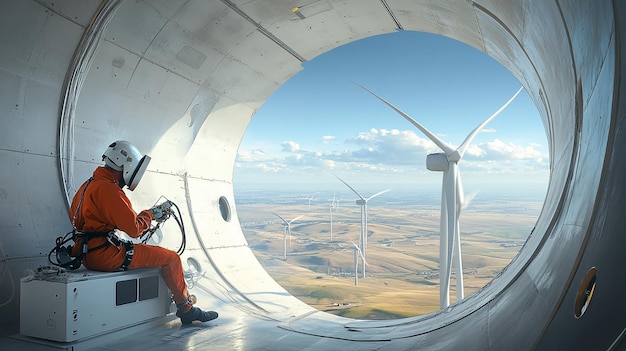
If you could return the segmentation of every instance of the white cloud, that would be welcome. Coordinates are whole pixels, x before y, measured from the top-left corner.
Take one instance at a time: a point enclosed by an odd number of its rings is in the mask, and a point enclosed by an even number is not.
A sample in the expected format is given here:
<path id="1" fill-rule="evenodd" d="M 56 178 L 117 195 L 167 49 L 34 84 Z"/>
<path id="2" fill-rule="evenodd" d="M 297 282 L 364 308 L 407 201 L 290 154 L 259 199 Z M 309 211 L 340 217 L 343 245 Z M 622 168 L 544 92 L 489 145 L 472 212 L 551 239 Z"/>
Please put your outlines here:
<path id="1" fill-rule="evenodd" d="M 282 151 L 287 152 L 294 152 L 300 150 L 300 146 L 298 143 L 291 141 L 285 141 L 281 143 Z"/>
<path id="2" fill-rule="evenodd" d="M 385 179 L 392 177 L 403 177 L 411 182 L 420 177 L 431 176 L 433 172 L 426 171 L 425 162 L 427 153 L 442 152 L 434 143 L 410 130 L 384 129 L 373 128 L 365 132 L 360 132 L 341 143 L 320 143 L 316 150 L 305 150 L 295 141 L 285 141 L 280 144 L 280 150 L 287 153 L 267 153 L 260 149 L 240 150 L 236 165 L 238 173 L 248 172 L 248 179 L 256 179 L 267 173 L 273 180 L 283 176 L 287 179 L 315 179 L 323 182 L 325 176 L 332 180 L 332 173 L 345 172 L 356 175 L 362 172 L 363 177 Z M 548 157 L 541 145 L 534 143 L 521 145 L 497 139 L 479 144 L 470 144 L 459 166 L 464 177 L 479 177 L 491 174 L 495 175 L 500 174 L 512 176 L 519 176 L 523 174 L 546 174 L 549 170 Z M 326 136 L 320 140 L 334 140 L 334 137 Z"/>
<path id="3" fill-rule="evenodd" d="M 280 167 L 276 167 L 265 164 L 261 163 L 263 164 L 258 164 L 254 167 L 261 170 L 265 172 L 276 173 L 277 173 L 282 170 L 281 169 Z"/>
<path id="4" fill-rule="evenodd" d="M 242 151 L 241 149 L 238 153 L 237 158 L 238 162 L 253 162 L 267 159 L 268 157 L 264 151 L 259 149 L 253 149 L 251 150 Z"/>
<path id="5" fill-rule="evenodd" d="M 373 132 L 371 131 L 369 132 L 360 132 L 358 135 L 347 140 L 347 142 L 357 144 L 368 144 L 376 140 L 376 136 L 377 132 Z"/>
<path id="6" fill-rule="evenodd" d="M 323 136 L 322 139 L 322 143 L 325 144 L 326 144 L 336 139 L 336 137 L 335 136 L 331 136 L 327 135 L 328 136 Z"/>
<path id="7" fill-rule="evenodd" d="M 361 161 L 366 161 L 376 164 L 403 164 L 408 165 L 423 164 L 425 159 L 426 154 L 439 151 L 435 144 L 428 140 L 417 135 L 412 131 L 402 131 L 395 129 L 391 130 L 381 129 L 372 129 L 368 132 L 361 132 L 355 137 L 345 141 L 349 144 L 364 145 L 361 149 L 352 151 L 350 156 Z"/>
<path id="8" fill-rule="evenodd" d="M 466 148 L 465 155 L 470 156 L 477 157 L 481 157 L 485 156 L 486 152 L 486 151 L 479 146 L 471 144 Z"/>
<path id="9" fill-rule="evenodd" d="M 497 158 L 524 160 L 538 160 L 546 157 L 537 149 L 540 145 L 532 143 L 526 146 L 518 145 L 511 143 L 507 143 L 498 139 L 486 143 L 488 149 L 490 154 L 494 154 L 498 156 Z"/>

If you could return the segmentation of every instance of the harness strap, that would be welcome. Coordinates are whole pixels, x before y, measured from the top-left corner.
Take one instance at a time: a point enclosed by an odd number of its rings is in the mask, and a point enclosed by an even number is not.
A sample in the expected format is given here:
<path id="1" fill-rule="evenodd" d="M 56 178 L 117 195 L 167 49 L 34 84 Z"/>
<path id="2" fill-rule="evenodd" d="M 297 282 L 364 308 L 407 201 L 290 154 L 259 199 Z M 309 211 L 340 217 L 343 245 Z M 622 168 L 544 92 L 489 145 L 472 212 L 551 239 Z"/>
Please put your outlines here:
<path id="1" fill-rule="evenodd" d="M 125 257 L 123 262 L 119 269 L 122 271 L 126 271 L 130 265 L 134 256 L 134 245 L 133 243 L 128 241 L 124 241 L 123 244 L 125 248 Z"/>
<path id="2" fill-rule="evenodd" d="M 88 248 L 88 242 L 90 238 L 102 237 L 106 237 L 113 234 L 113 231 L 107 232 L 85 232 L 74 229 L 72 232 L 66 234 L 66 236 L 57 238 L 56 245 L 49 254 L 49 260 L 52 253 L 56 251 L 57 263 L 50 261 L 52 263 L 64 268 L 68 268 L 71 270 L 75 270 L 80 267 L 86 254 L 103 248 L 109 245 L 108 241 L 96 247 L 92 248 Z M 62 245 L 71 240 L 76 241 L 79 237 L 81 240 L 79 251 L 75 257 L 71 257 L 72 245 L 66 247 Z M 71 239 L 67 237 L 72 234 Z"/>
<path id="3" fill-rule="evenodd" d="M 111 244 L 107 241 L 102 244 L 96 247 L 89 249 L 88 249 L 87 253 L 96 251 L 97 250 L 104 248 L 110 245 Z"/>
<path id="4" fill-rule="evenodd" d="M 75 231 L 76 229 L 76 225 L 75 223 L 78 216 L 79 210 L 80 212 L 81 207 L 87 188 L 89 185 L 94 179 L 93 177 L 90 177 L 86 183 L 84 187 L 80 198 L 76 209 L 73 215 L 72 220 L 72 226 Z"/>
<path id="5" fill-rule="evenodd" d="M 106 237 L 114 233 L 112 232 L 114 231 L 109 231 L 105 232 L 82 232 L 82 235 L 88 237 L 89 239 L 99 237 Z"/>
<path id="6" fill-rule="evenodd" d="M 91 252 L 107 247 L 109 245 L 109 241 L 106 242 L 96 247 L 92 248 L 88 248 L 88 241 L 91 239 L 101 237 L 108 237 L 114 235 L 113 231 L 103 232 L 84 232 L 78 231 L 74 233 L 76 237 L 80 237 L 82 240 L 82 255 Z"/>
<path id="7" fill-rule="evenodd" d="M 126 271 L 130 265 L 132 261 L 134 254 L 134 243 L 121 239 L 113 234 L 108 237 L 108 242 L 106 242 L 118 247 L 123 245 L 125 249 L 125 255 L 124 260 L 122 264 L 119 269 L 121 271 Z"/>

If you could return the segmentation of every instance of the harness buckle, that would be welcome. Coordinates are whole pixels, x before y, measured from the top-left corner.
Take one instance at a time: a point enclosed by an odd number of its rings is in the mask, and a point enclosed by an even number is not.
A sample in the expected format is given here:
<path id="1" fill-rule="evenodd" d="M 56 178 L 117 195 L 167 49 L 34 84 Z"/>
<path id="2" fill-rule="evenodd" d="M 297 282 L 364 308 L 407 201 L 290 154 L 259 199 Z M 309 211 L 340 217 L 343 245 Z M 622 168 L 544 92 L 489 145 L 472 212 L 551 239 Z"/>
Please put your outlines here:
<path id="1" fill-rule="evenodd" d="M 112 230 L 111 232 L 109 232 L 107 236 L 107 240 L 110 244 L 115 246 L 119 246 L 122 244 L 122 240 L 116 235 L 115 235 Z"/>

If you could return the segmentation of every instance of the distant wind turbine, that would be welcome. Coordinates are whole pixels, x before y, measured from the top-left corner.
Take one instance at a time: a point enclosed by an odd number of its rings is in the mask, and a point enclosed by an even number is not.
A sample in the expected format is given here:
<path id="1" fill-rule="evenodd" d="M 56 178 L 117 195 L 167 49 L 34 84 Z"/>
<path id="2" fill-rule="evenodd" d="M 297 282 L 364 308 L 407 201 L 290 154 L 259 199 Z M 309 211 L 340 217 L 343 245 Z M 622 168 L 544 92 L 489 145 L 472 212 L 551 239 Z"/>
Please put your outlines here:
<path id="1" fill-rule="evenodd" d="M 470 143 L 479 132 L 511 103 L 523 89 L 522 87 L 501 107 L 484 121 L 469 134 L 465 140 L 457 149 L 453 149 L 408 115 L 375 93 L 361 85 L 356 84 L 373 95 L 393 109 L 421 131 L 440 148 L 444 151 L 443 153 L 429 154 L 426 160 L 427 169 L 434 171 L 443 171 L 440 227 L 440 308 L 448 307 L 450 303 L 449 292 L 453 253 L 453 246 L 455 251 L 454 260 L 457 282 L 456 296 L 458 302 L 464 298 L 464 292 L 462 270 L 462 261 L 460 240 L 459 219 L 461 209 L 464 205 L 464 198 L 458 165 Z"/>
<path id="2" fill-rule="evenodd" d="M 368 201 L 377 196 L 390 191 L 390 189 L 384 190 L 373 195 L 366 199 L 351 186 L 343 180 L 337 176 L 336 177 L 353 191 L 359 198 L 356 202 L 356 204 L 361 206 L 361 228 L 360 239 L 359 241 L 361 254 L 363 262 L 363 279 L 365 279 L 366 272 L 365 271 L 365 259 L 367 244 L 367 223 L 368 225 L 367 205 Z"/>
<path id="3" fill-rule="evenodd" d="M 291 240 L 291 223 L 303 216 L 301 215 L 295 218 L 290 221 L 285 220 L 285 219 L 276 213 L 274 213 L 275 215 L 281 219 L 285 226 L 284 230 L 283 245 L 283 257 L 285 261 L 287 256 L 286 252 L 287 240 L 287 234 Z"/>
<path id="4" fill-rule="evenodd" d="M 329 204 L 330 223 L 330 242 L 334 241 L 333 240 L 333 215 L 332 211 L 335 206 L 336 208 L 336 199 L 335 194 L 333 194 L 333 198 L 330 205 Z"/>

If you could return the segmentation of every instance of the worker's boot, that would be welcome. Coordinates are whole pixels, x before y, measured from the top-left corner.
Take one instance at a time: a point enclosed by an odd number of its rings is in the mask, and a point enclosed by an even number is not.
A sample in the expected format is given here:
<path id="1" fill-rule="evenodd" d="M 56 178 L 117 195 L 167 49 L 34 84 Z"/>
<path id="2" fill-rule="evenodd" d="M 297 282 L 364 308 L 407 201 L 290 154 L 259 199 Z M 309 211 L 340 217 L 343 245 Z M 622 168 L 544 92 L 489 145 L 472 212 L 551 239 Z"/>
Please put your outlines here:
<path id="1" fill-rule="evenodd" d="M 199 308 L 195 307 L 191 307 L 188 311 L 184 312 L 183 313 L 184 309 L 179 308 L 176 314 L 176 316 L 180 318 L 183 325 L 187 325 L 192 323 L 194 321 L 206 322 L 214 319 L 218 318 L 218 313 L 214 311 L 203 311 Z"/>

